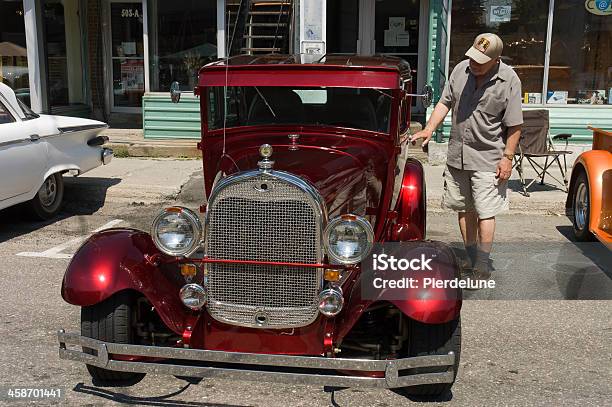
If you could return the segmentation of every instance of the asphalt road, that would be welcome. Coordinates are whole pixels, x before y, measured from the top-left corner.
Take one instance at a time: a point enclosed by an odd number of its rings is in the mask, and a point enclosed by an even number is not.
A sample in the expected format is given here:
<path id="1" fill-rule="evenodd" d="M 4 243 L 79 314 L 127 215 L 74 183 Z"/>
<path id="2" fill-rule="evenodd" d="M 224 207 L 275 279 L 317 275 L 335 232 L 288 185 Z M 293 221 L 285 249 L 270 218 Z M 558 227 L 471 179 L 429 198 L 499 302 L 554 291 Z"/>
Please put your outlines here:
<path id="1" fill-rule="evenodd" d="M 176 202 L 196 209 L 201 203 L 202 180 L 199 161 L 189 161 L 116 159 L 110 166 L 96 170 L 82 179 L 68 179 L 66 190 L 68 202 L 59 218 L 53 222 L 37 223 L 25 219 L 19 207 L 0 212 L 0 388 L 13 387 L 61 388 L 66 396 L 56 405 L 116 405 L 123 404 L 157 406 L 330 406 L 330 396 L 318 387 L 211 380 L 192 385 L 173 377 L 150 375 L 133 387 L 109 388 L 93 386 L 84 365 L 58 360 L 55 333 L 60 328 L 77 332 L 80 310 L 63 302 L 59 293 L 62 277 L 70 256 L 83 238 L 99 227 L 115 224 L 147 229 L 158 210 L 165 205 Z M 580 248 L 570 240 L 570 224 L 565 217 L 509 214 L 499 218 L 493 265 L 497 289 L 468 295 L 462 309 L 463 345 L 459 375 L 450 398 L 426 405 L 470 406 L 608 405 L 612 399 L 612 338 L 610 257 L 598 244 Z M 403 406 L 417 403 L 393 391 L 348 389 L 336 393 L 336 403 L 341 406 Z M 453 243 L 460 240 L 454 215 L 433 211 L 428 216 L 428 238 Z"/>

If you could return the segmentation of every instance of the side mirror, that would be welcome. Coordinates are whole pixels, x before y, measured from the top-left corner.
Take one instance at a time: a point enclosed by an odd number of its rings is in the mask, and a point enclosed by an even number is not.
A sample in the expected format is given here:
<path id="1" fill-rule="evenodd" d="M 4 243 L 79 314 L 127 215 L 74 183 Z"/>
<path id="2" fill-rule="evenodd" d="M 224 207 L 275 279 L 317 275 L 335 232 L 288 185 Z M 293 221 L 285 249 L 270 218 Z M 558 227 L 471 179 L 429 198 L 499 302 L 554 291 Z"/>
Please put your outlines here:
<path id="1" fill-rule="evenodd" d="M 431 106 L 433 99 L 433 88 L 429 85 L 425 85 L 423 89 L 423 93 L 421 94 L 406 94 L 407 96 L 416 97 L 420 97 L 423 99 L 422 102 L 424 107 L 426 108 L 430 106 Z"/>
<path id="2" fill-rule="evenodd" d="M 433 99 L 433 88 L 429 85 L 425 85 L 424 89 L 423 90 L 423 101 L 422 101 L 425 108 L 431 106 Z"/>
<path id="3" fill-rule="evenodd" d="M 180 100 L 181 94 L 179 82 L 175 81 L 171 83 L 170 89 L 170 93 L 171 101 L 174 103 L 178 103 Z"/>

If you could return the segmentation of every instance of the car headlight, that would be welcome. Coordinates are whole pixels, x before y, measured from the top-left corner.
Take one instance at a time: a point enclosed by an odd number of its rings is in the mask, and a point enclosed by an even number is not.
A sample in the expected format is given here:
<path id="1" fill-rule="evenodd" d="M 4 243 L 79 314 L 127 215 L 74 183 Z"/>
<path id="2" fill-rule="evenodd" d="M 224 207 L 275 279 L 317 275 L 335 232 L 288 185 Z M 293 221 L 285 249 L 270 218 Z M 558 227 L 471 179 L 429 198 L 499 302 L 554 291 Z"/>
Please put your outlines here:
<path id="1" fill-rule="evenodd" d="M 341 264 L 355 264 L 361 262 L 369 253 L 372 247 L 374 237 L 374 233 L 371 224 L 365 219 L 358 216 L 349 214 L 340 216 L 330 221 L 324 232 L 324 242 L 327 253 L 332 261 Z"/>
<path id="2" fill-rule="evenodd" d="M 181 207 L 170 207 L 163 210 L 153 221 L 151 234 L 154 242 L 158 249 L 164 253 L 173 256 L 187 256 L 196 251 L 199 245 L 202 232 L 202 226 L 196 214 L 188 209 Z"/>

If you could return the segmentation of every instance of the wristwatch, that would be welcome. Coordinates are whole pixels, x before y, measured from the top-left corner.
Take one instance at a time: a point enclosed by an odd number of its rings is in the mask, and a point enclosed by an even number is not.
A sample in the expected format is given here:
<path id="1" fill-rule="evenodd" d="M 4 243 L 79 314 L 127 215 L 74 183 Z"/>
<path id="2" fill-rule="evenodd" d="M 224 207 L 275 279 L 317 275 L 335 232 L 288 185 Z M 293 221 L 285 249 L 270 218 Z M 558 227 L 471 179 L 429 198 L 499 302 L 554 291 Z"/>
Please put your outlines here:
<path id="1" fill-rule="evenodd" d="M 515 155 L 511 154 L 504 153 L 503 156 L 504 157 L 511 161 L 513 160 L 514 156 Z"/>

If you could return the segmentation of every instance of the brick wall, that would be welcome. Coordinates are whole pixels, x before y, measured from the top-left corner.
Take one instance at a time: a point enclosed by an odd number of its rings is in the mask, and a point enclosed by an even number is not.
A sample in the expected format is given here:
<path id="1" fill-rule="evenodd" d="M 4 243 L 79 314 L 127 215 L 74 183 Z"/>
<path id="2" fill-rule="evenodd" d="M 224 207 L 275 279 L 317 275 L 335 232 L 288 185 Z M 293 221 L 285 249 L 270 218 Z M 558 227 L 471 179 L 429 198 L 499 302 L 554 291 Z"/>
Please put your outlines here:
<path id="1" fill-rule="evenodd" d="M 89 75 L 88 82 L 90 87 L 90 91 L 94 118 L 103 120 L 107 120 L 107 114 L 104 107 L 105 88 L 104 75 L 104 62 L 102 42 L 103 33 L 101 16 L 102 12 L 102 0 L 87 0 L 87 13 L 88 69 Z"/>

